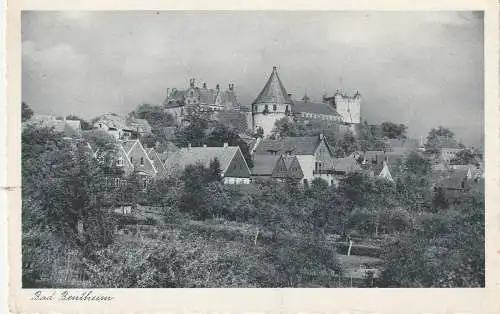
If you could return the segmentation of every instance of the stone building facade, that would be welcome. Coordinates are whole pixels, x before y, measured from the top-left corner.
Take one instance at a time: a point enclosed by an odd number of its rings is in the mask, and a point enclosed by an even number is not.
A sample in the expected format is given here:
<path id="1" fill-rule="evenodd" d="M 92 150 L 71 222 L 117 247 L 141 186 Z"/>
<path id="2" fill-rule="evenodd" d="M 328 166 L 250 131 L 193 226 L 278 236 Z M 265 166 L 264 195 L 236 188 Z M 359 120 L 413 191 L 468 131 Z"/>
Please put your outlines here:
<path id="1" fill-rule="evenodd" d="M 269 136 L 274 127 L 275 122 L 283 118 L 291 116 L 292 112 L 293 101 L 283 85 L 278 75 L 276 65 L 264 87 L 252 104 L 253 131 L 256 133 L 261 129 L 264 137 Z"/>

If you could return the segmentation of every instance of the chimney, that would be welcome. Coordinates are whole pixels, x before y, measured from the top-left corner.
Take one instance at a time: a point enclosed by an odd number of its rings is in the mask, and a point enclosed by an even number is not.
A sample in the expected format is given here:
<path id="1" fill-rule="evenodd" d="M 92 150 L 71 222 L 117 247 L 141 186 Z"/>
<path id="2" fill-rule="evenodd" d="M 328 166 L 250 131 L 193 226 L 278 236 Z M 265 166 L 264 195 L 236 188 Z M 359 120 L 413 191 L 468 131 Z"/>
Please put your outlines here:
<path id="1" fill-rule="evenodd" d="M 291 99 L 292 94 L 290 93 L 289 92 L 288 97 L 290 97 Z"/>
<path id="2" fill-rule="evenodd" d="M 160 143 L 158 142 L 160 141 L 156 141 L 155 143 L 155 147 L 154 147 L 156 151 L 158 148 Z"/>
<path id="3" fill-rule="evenodd" d="M 228 147 L 228 143 L 226 141 L 223 145 L 224 148 L 227 148 Z"/>
<path id="4" fill-rule="evenodd" d="M 203 148 L 206 148 L 208 146 L 205 144 L 203 144 Z"/>
<path id="5" fill-rule="evenodd" d="M 324 139 L 324 134 L 322 133 L 319 134 L 319 139 L 322 140 Z"/>
<path id="6" fill-rule="evenodd" d="M 229 84 L 229 90 L 232 91 L 233 91 L 234 87 L 234 84 Z"/>
<path id="7" fill-rule="evenodd" d="M 188 149 L 191 149 L 191 143 L 188 143 Z"/>
<path id="8" fill-rule="evenodd" d="M 193 78 L 191 79 L 190 80 L 190 87 L 193 88 L 195 87 L 195 79 Z"/>
<path id="9" fill-rule="evenodd" d="M 203 83 L 203 88 L 206 89 L 207 87 L 206 83 Z"/>
<path id="10" fill-rule="evenodd" d="M 219 90 L 220 86 L 219 88 L 219 84 L 216 85 L 216 90 Z"/>
<path id="11" fill-rule="evenodd" d="M 273 66 L 273 72 L 276 72 L 277 70 L 277 66 Z"/>

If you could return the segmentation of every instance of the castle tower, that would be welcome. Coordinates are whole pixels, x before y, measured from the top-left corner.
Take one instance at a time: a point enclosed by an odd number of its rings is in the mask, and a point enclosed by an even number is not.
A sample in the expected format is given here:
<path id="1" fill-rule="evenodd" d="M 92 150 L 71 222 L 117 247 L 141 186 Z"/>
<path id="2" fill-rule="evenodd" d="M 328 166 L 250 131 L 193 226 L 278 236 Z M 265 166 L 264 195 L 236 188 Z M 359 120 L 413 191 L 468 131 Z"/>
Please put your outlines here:
<path id="1" fill-rule="evenodd" d="M 262 128 L 264 132 L 264 137 L 269 136 L 274 127 L 276 121 L 288 116 L 292 111 L 292 107 L 293 103 L 291 98 L 284 87 L 278 75 L 276 66 L 274 66 L 271 74 L 266 84 L 258 96 L 252 104 L 253 130 L 255 134 L 259 128 Z"/>
<path id="2" fill-rule="evenodd" d="M 334 106 L 336 110 L 341 116 L 344 122 L 354 124 L 359 124 L 361 121 L 360 109 L 361 105 L 361 96 L 358 91 L 352 96 L 348 95 L 341 90 L 337 90 L 334 96 Z"/>

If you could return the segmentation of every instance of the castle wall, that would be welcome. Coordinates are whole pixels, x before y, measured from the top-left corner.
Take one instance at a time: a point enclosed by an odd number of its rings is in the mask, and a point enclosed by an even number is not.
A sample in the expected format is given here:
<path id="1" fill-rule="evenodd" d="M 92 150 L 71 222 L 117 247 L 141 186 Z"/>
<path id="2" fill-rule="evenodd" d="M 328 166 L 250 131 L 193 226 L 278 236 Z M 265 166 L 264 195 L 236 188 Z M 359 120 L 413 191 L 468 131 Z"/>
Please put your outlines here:
<path id="1" fill-rule="evenodd" d="M 264 137 L 269 136 L 274 128 L 275 122 L 287 116 L 286 114 L 287 108 L 290 113 L 291 109 L 291 106 L 286 104 L 277 104 L 270 103 L 266 104 L 255 104 L 252 106 L 253 116 L 253 131 L 256 132 L 260 126 L 264 131 Z M 267 113 L 266 110 L 266 105 L 267 107 Z"/>
<path id="2" fill-rule="evenodd" d="M 360 108 L 360 97 L 351 97 L 339 95 L 335 95 L 335 102 L 337 111 L 342 117 L 344 122 L 349 123 L 361 123 Z"/>

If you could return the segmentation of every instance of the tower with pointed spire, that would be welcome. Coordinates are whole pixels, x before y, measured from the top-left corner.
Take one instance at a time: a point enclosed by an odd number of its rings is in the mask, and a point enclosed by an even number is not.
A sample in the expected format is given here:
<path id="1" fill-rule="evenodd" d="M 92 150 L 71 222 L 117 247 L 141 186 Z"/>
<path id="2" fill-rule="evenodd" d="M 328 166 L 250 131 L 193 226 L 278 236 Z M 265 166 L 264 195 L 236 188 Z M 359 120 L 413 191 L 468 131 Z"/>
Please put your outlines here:
<path id="1" fill-rule="evenodd" d="M 252 104 L 253 130 L 256 134 L 261 127 L 264 137 L 268 137 L 275 126 L 275 122 L 285 117 L 288 117 L 292 112 L 293 101 L 283 85 L 278 75 L 276 66 L 274 66 L 271 74 L 263 89 Z"/>

